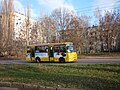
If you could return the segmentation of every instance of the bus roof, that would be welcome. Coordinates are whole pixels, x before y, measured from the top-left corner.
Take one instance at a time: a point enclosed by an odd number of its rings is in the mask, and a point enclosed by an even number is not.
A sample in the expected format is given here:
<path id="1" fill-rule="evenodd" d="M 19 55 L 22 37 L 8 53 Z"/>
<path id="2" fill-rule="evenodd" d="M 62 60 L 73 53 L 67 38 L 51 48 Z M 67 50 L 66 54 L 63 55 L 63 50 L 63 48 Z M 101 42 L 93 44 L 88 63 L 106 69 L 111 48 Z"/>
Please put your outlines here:
<path id="1" fill-rule="evenodd" d="M 63 44 L 74 44 L 71 42 L 64 42 L 62 43 L 48 43 L 36 44 L 28 45 L 31 46 L 50 46 Z"/>

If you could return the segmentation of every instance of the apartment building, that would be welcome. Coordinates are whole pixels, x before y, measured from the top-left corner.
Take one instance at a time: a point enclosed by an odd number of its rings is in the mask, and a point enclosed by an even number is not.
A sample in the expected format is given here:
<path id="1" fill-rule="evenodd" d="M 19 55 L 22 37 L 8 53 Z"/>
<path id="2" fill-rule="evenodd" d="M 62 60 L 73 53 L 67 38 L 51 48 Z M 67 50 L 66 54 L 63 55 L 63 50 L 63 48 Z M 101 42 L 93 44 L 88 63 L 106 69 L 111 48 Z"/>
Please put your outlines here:
<path id="1" fill-rule="evenodd" d="M 28 27 L 26 23 L 28 23 L 27 17 L 25 15 L 18 12 L 14 12 L 14 33 L 15 39 L 21 38 L 25 39 L 23 38 L 26 38 L 27 33 L 26 29 L 27 31 L 27 27 L 29 31 L 28 32 L 30 33 L 33 25 L 34 25 L 36 21 L 34 19 L 30 18 L 29 19 L 29 25 Z M 28 35 L 29 35 L 29 34 L 28 33 Z"/>

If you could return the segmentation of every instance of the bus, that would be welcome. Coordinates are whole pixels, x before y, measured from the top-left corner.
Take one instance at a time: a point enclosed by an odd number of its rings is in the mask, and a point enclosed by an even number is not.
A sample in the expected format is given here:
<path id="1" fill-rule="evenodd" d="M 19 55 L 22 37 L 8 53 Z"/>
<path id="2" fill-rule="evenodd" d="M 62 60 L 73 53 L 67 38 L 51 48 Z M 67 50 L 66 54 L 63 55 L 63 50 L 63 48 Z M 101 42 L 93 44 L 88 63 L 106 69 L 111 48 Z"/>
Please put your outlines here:
<path id="1" fill-rule="evenodd" d="M 27 46 L 27 49 L 26 60 L 31 61 L 39 62 L 39 63 L 43 61 L 44 62 L 58 62 L 62 63 L 67 62 L 75 62 L 73 61 L 77 60 L 77 54 L 74 49 L 73 47 L 73 43 L 71 42 L 66 42 L 64 43 L 57 43 L 41 44 L 36 44 Z"/>

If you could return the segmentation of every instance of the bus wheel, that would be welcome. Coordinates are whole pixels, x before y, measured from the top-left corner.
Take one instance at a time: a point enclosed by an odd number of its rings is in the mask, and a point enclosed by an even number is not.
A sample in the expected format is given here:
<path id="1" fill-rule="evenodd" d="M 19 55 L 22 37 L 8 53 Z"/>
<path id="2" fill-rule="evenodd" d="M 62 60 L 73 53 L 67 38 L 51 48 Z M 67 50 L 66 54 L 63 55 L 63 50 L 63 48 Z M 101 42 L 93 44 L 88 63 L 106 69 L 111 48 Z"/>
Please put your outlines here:
<path id="1" fill-rule="evenodd" d="M 59 62 L 62 63 L 66 62 L 65 61 L 65 60 L 62 56 L 60 59 L 59 57 Z"/>
<path id="2" fill-rule="evenodd" d="M 38 63 L 40 63 L 40 58 L 38 56 L 36 59 L 37 64 Z"/>

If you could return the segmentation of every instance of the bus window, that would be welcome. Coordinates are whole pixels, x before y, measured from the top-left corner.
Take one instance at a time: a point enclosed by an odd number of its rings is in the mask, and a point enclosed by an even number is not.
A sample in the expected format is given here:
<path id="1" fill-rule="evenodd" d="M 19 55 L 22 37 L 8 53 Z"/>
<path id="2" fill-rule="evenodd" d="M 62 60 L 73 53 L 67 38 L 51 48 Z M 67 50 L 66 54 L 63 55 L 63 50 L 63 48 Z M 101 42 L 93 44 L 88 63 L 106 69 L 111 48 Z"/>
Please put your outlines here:
<path id="1" fill-rule="evenodd" d="M 48 52 L 48 46 L 36 46 L 36 52 Z"/>
<path id="2" fill-rule="evenodd" d="M 65 52 L 66 54 L 66 46 L 64 45 L 60 45 L 60 52 Z"/>
<path id="3" fill-rule="evenodd" d="M 54 46 L 54 52 L 59 52 L 59 46 Z"/>

